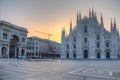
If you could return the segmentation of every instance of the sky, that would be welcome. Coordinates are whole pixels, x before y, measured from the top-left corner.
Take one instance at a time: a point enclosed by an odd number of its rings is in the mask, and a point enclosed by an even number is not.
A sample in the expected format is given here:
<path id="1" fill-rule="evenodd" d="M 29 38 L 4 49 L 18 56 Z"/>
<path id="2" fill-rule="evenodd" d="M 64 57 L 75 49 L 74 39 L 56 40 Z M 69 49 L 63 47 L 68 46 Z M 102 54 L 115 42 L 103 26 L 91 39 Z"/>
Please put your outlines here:
<path id="1" fill-rule="evenodd" d="M 105 27 L 108 31 L 110 27 L 111 17 L 112 19 L 114 18 L 116 19 L 117 27 L 119 27 L 120 25 L 120 10 L 119 8 L 120 0 L 0 0 L 0 20 L 4 20 L 16 25 L 27 28 L 29 32 L 28 34 L 28 38 L 30 36 L 36 36 L 42 38 L 48 38 L 48 36 L 44 34 L 38 33 L 36 31 L 47 33 L 49 33 L 53 35 L 50 39 L 55 41 L 57 42 L 61 42 L 61 33 L 62 27 L 65 27 L 67 34 L 69 33 L 69 29 L 70 19 L 72 19 L 73 27 L 75 26 L 76 20 L 77 10 L 78 12 L 80 11 L 82 15 L 83 18 L 85 15 L 88 16 L 89 8 L 92 8 L 92 6 L 97 13 L 97 17 L 100 22 L 100 18 L 101 14 L 102 13 L 104 21 Z"/>

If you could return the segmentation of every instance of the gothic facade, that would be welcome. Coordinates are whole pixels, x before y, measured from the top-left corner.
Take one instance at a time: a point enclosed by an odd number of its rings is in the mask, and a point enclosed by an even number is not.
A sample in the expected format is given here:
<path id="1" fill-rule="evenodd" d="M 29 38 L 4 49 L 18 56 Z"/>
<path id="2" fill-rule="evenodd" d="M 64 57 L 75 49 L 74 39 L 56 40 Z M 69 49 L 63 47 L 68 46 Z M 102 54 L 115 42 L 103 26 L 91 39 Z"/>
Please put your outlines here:
<path id="1" fill-rule="evenodd" d="M 104 23 L 102 15 L 101 14 L 101 18 L 100 22 L 98 22 L 96 14 L 96 12 L 92 9 L 93 10 L 89 10 L 89 16 L 83 16 L 85 17 L 81 18 L 81 13 L 77 14 L 76 26 L 72 29 L 72 21 L 70 21 L 70 28 L 69 35 L 67 35 L 65 34 L 65 30 L 63 27 L 62 32 L 61 43 L 62 41 L 61 48 L 61 58 L 64 59 L 118 59 L 120 54 L 120 37 L 119 33 L 118 28 L 116 25 L 116 23 L 115 19 L 114 19 L 113 23 L 111 19 L 110 31 L 106 30 L 104 26 Z"/>

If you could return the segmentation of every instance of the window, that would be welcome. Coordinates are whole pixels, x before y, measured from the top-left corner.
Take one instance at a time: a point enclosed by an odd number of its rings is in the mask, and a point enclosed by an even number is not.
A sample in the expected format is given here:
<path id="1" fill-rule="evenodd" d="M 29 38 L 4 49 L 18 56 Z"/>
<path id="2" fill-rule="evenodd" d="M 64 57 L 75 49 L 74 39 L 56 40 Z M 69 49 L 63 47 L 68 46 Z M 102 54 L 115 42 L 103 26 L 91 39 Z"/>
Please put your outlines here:
<path id="1" fill-rule="evenodd" d="M 97 34 L 97 40 L 101 39 L 100 38 L 99 34 L 98 36 Z"/>
<path id="2" fill-rule="evenodd" d="M 31 50 L 31 46 L 29 46 L 29 50 Z"/>
<path id="3" fill-rule="evenodd" d="M 99 42 L 98 44 L 97 42 L 97 48 L 101 47 L 100 46 Z"/>
<path id="4" fill-rule="evenodd" d="M 38 47 L 36 47 L 36 50 L 38 50 Z"/>
<path id="5" fill-rule="evenodd" d="M 106 58 L 109 59 L 110 57 L 110 53 L 108 51 L 106 54 Z"/>
<path id="6" fill-rule="evenodd" d="M 69 53 L 67 51 L 67 56 L 66 56 L 68 60 L 69 56 Z"/>
<path id="7" fill-rule="evenodd" d="M 67 45 L 67 49 L 69 49 L 69 45 Z"/>
<path id="8" fill-rule="evenodd" d="M 36 42 L 36 45 L 38 45 L 38 42 Z"/>
<path id="9" fill-rule="evenodd" d="M 84 40 L 84 42 L 87 42 L 87 37 L 85 37 Z"/>
<path id="10" fill-rule="evenodd" d="M 28 51 L 28 47 L 27 45 L 27 49 Z"/>
<path id="11" fill-rule="evenodd" d="M 73 48 L 76 49 L 76 45 L 74 45 Z"/>
<path id="12" fill-rule="evenodd" d="M 106 45 L 106 47 L 109 47 L 109 42 L 107 42 Z"/>
<path id="13" fill-rule="evenodd" d="M 36 55 L 37 57 L 37 52 Z"/>
<path id="14" fill-rule="evenodd" d="M 76 42 L 76 38 L 74 36 L 73 41 L 74 42 Z"/>
<path id="15" fill-rule="evenodd" d="M 3 33 L 3 39 L 7 39 L 7 33 Z"/>
<path id="16" fill-rule="evenodd" d="M 25 38 L 23 36 L 22 38 L 22 42 L 25 42 Z"/>
<path id="17" fill-rule="evenodd" d="M 85 34 L 87 31 L 87 24 L 85 24 L 84 29 Z"/>
<path id="18" fill-rule="evenodd" d="M 34 46 L 33 49 L 34 51 Z"/>
<path id="19" fill-rule="evenodd" d="M 76 59 L 76 53 L 74 53 L 73 56 L 74 59 Z"/>

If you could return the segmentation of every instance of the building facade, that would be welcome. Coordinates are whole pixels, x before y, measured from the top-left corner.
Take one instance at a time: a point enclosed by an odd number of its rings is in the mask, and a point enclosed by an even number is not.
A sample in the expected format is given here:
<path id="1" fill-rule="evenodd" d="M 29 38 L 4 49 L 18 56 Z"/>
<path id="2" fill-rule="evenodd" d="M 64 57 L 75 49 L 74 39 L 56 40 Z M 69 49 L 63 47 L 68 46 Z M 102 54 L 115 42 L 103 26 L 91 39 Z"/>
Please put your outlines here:
<path id="1" fill-rule="evenodd" d="M 21 27 L 17 26 L 5 21 L 0 21 L 0 57 L 5 58 L 22 58 L 26 56 L 26 52 L 27 40 L 27 34 L 28 32 L 26 28 Z"/>
<path id="2" fill-rule="evenodd" d="M 36 58 L 40 59 L 51 58 L 59 58 L 60 56 L 60 52 L 59 54 L 60 49 L 59 51 L 60 45 L 60 44 L 56 42 L 50 40 L 39 38 L 34 36 L 32 37 L 28 37 L 27 40 L 27 58 Z"/>
<path id="3" fill-rule="evenodd" d="M 50 40 L 39 38 L 34 36 L 32 37 L 28 37 L 27 39 L 27 34 L 28 32 L 26 28 L 20 27 L 5 21 L 0 21 L 0 58 L 59 58 L 60 56 L 60 51 L 61 45 L 58 43 Z"/>
<path id="4" fill-rule="evenodd" d="M 100 22 L 98 22 L 96 14 L 96 12 L 92 9 L 93 10 L 89 10 L 89 16 L 83 16 L 85 17 L 81 18 L 81 13 L 77 14 L 76 25 L 72 30 L 72 21 L 70 21 L 70 26 L 69 35 L 67 35 L 66 36 L 65 31 L 64 27 L 62 30 L 62 34 L 61 41 L 62 41 L 61 48 L 61 58 L 64 59 L 118 59 L 120 54 L 120 37 L 119 33 L 118 28 L 116 25 L 116 23 L 115 18 L 113 23 L 111 19 L 110 31 L 106 30 L 104 26 L 104 23 L 102 15 L 101 14 L 101 18 Z"/>
<path id="5" fill-rule="evenodd" d="M 61 50 L 61 44 L 57 42 L 49 40 L 48 39 L 49 47 L 49 54 L 54 54 L 52 56 L 55 58 L 60 58 Z"/>
<path id="6" fill-rule="evenodd" d="M 47 55 L 49 50 L 48 41 L 44 39 L 42 39 L 34 36 L 32 37 L 28 37 L 27 40 L 27 57 L 30 58 L 28 57 L 33 58 L 45 58 Z"/>

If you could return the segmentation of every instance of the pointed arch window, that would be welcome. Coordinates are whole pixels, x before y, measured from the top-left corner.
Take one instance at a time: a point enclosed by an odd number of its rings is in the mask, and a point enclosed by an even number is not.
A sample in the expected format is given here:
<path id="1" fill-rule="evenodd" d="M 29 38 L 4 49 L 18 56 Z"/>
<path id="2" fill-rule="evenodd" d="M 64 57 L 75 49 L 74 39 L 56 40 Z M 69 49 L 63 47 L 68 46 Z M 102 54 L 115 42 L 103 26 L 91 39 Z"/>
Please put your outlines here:
<path id="1" fill-rule="evenodd" d="M 98 33 L 96 37 L 97 37 L 97 40 L 100 40 L 100 35 Z"/>
<path id="2" fill-rule="evenodd" d="M 74 45 L 73 48 L 76 49 L 76 45 Z"/>
<path id="3" fill-rule="evenodd" d="M 86 34 L 87 30 L 87 26 L 84 26 L 84 31 Z"/>
<path id="4" fill-rule="evenodd" d="M 86 22 L 84 27 L 84 31 L 85 33 L 88 32 L 87 29 L 87 24 L 86 23 L 88 22 Z"/>
<path id="5" fill-rule="evenodd" d="M 97 48 L 101 47 L 100 46 L 99 42 L 98 44 L 97 42 Z"/>
<path id="6" fill-rule="evenodd" d="M 87 40 L 87 37 L 84 37 L 84 41 L 86 44 Z"/>
<path id="7" fill-rule="evenodd" d="M 76 42 L 76 37 L 74 37 L 73 40 L 73 42 Z"/>
<path id="8" fill-rule="evenodd" d="M 67 45 L 67 49 L 69 49 L 69 45 Z"/>
<path id="9" fill-rule="evenodd" d="M 109 42 L 107 42 L 106 45 L 106 47 L 109 47 Z"/>

